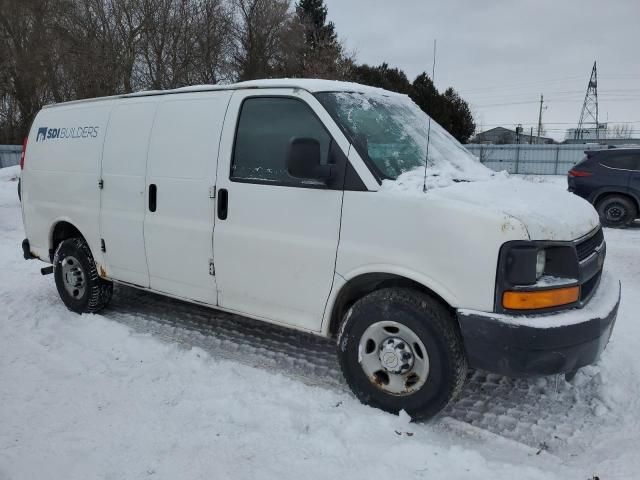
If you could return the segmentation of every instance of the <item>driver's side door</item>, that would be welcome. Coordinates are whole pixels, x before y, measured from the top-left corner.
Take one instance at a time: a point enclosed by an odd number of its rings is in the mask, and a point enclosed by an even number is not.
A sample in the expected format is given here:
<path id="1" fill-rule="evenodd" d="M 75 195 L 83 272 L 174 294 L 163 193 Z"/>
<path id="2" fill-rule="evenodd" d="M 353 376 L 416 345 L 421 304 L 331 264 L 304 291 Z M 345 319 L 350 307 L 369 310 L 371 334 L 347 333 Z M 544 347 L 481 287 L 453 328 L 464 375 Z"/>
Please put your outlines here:
<path id="1" fill-rule="evenodd" d="M 340 159 L 336 168 L 345 169 L 346 160 L 316 112 L 308 103 L 316 101 L 309 93 L 279 89 L 271 91 L 235 91 L 227 111 L 218 166 L 216 203 L 217 216 L 214 234 L 214 261 L 220 307 L 306 330 L 319 331 L 324 310 L 332 285 L 339 234 L 343 191 L 341 181 L 322 182 L 294 178 L 287 173 L 286 158 L 291 138 L 314 138 L 320 142 L 321 162 L 333 163 Z"/>

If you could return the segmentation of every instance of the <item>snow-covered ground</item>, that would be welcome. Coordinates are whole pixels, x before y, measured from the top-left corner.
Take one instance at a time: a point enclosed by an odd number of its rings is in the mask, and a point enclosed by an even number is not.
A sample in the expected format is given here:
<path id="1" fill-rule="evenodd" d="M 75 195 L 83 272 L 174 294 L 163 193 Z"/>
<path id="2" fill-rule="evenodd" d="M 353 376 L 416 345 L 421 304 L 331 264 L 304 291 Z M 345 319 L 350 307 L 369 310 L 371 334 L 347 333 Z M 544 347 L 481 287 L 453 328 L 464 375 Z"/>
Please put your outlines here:
<path id="1" fill-rule="evenodd" d="M 640 228 L 606 231 L 609 269 L 623 280 L 623 299 L 615 331 L 599 365 L 582 370 L 570 385 L 561 376 L 519 381 L 476 371 L 461 397 L 441 415 L 428 423 L 413 423 L 404 415 L 394 416 L 360 405 L 342 382 L 331 342 L 126 288 L 117 288 L 113 303 L 103 314 L 78 316 L 66 310 L 57 295 L 52 277 L 39 275 L 40 262 L 22 260 L 20 242 L 24 239 L 16 190 L 17 168 L 0 169 L 0 480 L 58 478 L 168 479 L 229 478 L 474 478 L 537 479 L 638 478 L 640 470 L 640 350 L 637 346 L 640 335 Z M 528 178 L 565 187 L 564 177 Z"/>

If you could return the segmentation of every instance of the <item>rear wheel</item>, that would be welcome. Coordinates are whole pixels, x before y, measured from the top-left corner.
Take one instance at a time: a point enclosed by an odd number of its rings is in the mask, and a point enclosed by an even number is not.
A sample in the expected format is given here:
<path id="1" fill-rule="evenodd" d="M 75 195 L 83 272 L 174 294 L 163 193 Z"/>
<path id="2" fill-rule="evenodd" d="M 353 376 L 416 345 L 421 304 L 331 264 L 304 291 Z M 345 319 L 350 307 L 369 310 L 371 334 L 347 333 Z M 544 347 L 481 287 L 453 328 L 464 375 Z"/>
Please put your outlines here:
<path id="1" fill-rule="evenodd" d="M 409 289 L 399 288 L 389 288 L 373 292 L 355 303 L 348 313 L 338 339 L 338 354 L 345 379 L 357 397 L 364 403 L 394 413 L 404 410 L 415 417 L 425 418 L 433 416 L 445 407 L 462 389 L 466 377 L 467 363 L 461 338 L 454 319 L 448 310 L 438 301 L 426 294 Z"/>
<path id="2" fill-rule="evenodd" d="M 599 201 L 597 205 L 597 210 L 603 225 L 610 227 L 619 227 L 627 225 L 635 220 L 637 213 L 636 207 L 632 201 L 626 197 L 618 195 L 610 195 Z"/>
<path id="3" fill-rule="evenodd" d="M 95 313 L 105 307 L 111 299 L 114 284 L 99 277 L 95 263 L 89 247 L 83 238 L 71 238 L 61 242 L 56 250 L 54 258 L 54 274 L 57 290 L 62 300 L 69 309 L 77 313 Z"/>

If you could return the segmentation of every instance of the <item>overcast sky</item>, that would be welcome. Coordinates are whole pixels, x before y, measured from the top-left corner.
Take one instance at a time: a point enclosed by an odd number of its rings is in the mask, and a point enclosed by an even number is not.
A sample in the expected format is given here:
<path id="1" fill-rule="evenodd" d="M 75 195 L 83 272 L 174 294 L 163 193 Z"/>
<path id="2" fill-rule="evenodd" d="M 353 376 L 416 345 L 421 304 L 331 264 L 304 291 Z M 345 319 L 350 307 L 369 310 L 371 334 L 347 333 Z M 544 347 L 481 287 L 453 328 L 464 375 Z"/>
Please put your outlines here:
<path id="1" fill-rule="evenodd" d="M 640 137 L 640 0 L 539 0 L 535 1 L 511 0 L 446 0 L 436 1 L 414 0 L 325 0 L 329 14 L 347 48 L 355 53 L 359 62 L 377 65 L 385 61 L 404 70 L 411 80 L 422 71 L 431 71 L 433 39 L 437 38 L 436 86 L 442 91 L 452 85 L 470 104 L 477 124 L 484 129 L 499 125 L 511 128 L 521 122 L 526 128 L 537 124 L 540 94 L 544 95 L 546 109 L 543 113 L 543 121 L 549 137 L 564 138 L 564 131 L 577 124 L 593 62 L 597 59 L 600 121 L 611 124 L 629 122 Z"/>

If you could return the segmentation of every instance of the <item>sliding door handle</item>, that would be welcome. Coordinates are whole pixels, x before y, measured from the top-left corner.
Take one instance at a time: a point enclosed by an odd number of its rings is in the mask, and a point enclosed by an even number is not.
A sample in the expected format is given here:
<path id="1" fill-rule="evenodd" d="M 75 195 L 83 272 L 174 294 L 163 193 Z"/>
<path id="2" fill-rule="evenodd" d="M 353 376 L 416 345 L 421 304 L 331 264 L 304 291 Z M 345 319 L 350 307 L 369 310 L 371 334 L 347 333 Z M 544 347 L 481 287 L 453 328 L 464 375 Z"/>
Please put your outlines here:
<path id="1" fill-rule="evenodd" d="M 149 198 L 148 199 L 148 207 L 150 212 L 155 212 L 157 207 L 157 187 L 154 183 L 149 185 L 148 194 Z"/>
<path id="2" fill-rule="evenodd" d="M 220 220 L 224 220 L 227 218 L 228 210 L 228 193 L 227 189 L 220 189 L 217 195 L 218 199 L 217 200 L 217 215 Z"/>

